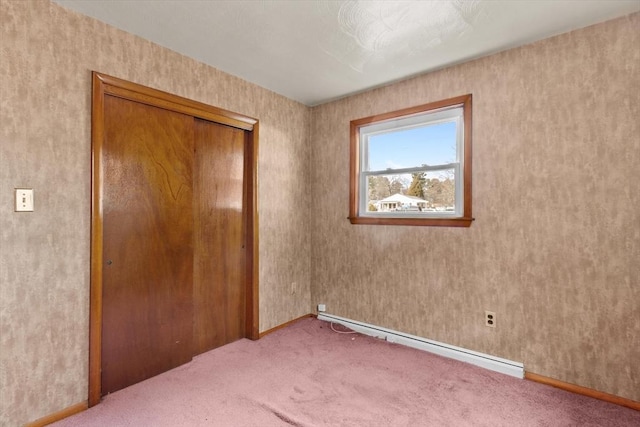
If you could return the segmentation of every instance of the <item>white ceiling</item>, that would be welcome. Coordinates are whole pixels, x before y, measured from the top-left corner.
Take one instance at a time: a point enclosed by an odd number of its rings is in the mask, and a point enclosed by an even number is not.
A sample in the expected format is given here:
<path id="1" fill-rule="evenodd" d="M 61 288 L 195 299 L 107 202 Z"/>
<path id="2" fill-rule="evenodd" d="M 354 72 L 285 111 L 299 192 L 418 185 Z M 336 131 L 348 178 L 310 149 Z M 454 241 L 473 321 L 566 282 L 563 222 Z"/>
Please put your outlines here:
<path id="1" fill-rule="evenodd" d="M 392 1 L 350 0 L 52 0 L 65 7 L 95 18 L 307 105 L 315 105 L 411 76 L 469 60 L 640 10 L 640 0 L 434 0 Z"/>

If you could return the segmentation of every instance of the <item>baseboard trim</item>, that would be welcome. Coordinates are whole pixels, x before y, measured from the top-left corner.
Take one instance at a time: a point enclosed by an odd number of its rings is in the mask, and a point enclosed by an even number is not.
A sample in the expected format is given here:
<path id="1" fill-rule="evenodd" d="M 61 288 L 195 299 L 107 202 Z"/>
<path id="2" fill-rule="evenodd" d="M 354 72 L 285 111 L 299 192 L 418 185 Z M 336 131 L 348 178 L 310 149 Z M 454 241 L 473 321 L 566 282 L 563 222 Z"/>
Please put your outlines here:
<path id="1" fill-rule="evenodd" d="M 314 317 L 314 315 L 312 314 L 306 314 L 277 326 L 260 333 L 259 334 L 259 338 L 261 338 L 280 329 L 284 328 L 300 320 L 307 318 Z"/>
<path id="2" fill-rule="evenodd" d="M 571 392 L 626 407 L 640 411 L 640 402 L 599 391 L 589 388 L 565 382 L 552 378 L 529 372 L 525 372 L 525 379 L 535 382 L 540 383 Z"/>
<path id="3" fill-rule="evenodd" d="M 71 406 L 64 409 L 51 414 L 29 423 L 25 424 L 24 427 L 43 427 L 68 417 L 84 411 L 84 410 L 88 409 L 88 404 L 86 401 Z"/>
<path id="4" fill-rule="evenodd" d="M 524 376 L 524 365 L 521 363 L 478 352 L 412 335 L 381 327 L 345 318 L 325 313 L 319 313 L 317 317 L 320 320 L 341 324 L 353 330 L 367 335 L 384 339 L 390 342 L 396 343 L 475 365 L 487 369 L 522 379 Z"/>

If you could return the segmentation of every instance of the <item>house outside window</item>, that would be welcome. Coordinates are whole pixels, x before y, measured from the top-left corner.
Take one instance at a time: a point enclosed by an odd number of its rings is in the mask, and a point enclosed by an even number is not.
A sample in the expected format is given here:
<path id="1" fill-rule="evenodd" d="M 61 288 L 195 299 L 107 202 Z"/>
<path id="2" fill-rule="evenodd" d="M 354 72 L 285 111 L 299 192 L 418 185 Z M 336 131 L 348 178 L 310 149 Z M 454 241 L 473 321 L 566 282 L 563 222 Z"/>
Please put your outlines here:
<path id="1" fill-rule="evenodd" d="M 459 97 L 358 120 L 351 121 L 351 134 L 350 221 L 354 224 L 415 225 L 468 227 L 472 222 L 471 194 L 471 94 Z"/>

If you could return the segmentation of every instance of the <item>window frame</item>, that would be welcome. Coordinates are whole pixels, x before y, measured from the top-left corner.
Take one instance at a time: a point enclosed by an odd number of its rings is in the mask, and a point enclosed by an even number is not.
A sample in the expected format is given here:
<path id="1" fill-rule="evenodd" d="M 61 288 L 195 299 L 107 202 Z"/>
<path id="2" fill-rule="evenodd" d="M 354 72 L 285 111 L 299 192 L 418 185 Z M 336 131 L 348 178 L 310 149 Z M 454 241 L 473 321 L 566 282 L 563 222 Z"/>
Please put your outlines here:
<path id="1" fill-rule="evenodd" d="M 352 224 L 430 226 L 459 227 L 469 227 L 473 219 L 472 214 L 472 94 L 466 94 L 461 96 L 355 120 L 350 122 L 350 186 L 349 219 Z M 361 150 L 360 129 L 365 127 L 417 116 L 429 114 L 435 114 L 454 109 L 462 106 L 462 122 L 463 130 L 462 153 L 457 153 L 460 161 L 462 185 L 462 196 L 460 201 L 456 196 L 456 204 L 462 202 L 461 216 L 454 216 L 448 213 L 438 214 L 422 217 L 407 217 L 406 215 L 380 214 L 361 212 L 360 202 L 363 196 L 366 198 L 366 188 L 362 188 L 363 171 L 361 171 L 362 154 Z M 407 173 L 424 168 L 407 168 Z M 389 172 L 406 171 L 403 169 L 396 169 Z"/>

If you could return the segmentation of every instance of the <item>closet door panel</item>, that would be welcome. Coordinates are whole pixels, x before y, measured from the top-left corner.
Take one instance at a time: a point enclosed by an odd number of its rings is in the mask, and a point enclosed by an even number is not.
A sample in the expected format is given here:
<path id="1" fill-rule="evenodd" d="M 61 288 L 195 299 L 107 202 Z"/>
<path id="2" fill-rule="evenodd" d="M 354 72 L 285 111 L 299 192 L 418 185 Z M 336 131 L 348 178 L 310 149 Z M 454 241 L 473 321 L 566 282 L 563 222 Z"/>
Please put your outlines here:
<path id="1" fill-rule="evenodd" d="M 194 212 L 194 354 L 198 354 L 245 337 L 246 293 L 244 199 L 245 131 L 203 120 L 195 119 Z"/>
<path id="2" fill-rule="evenodd" d="M 103 244 L 102 383 L 102 396 L 170 369 L 191 360 L 193 332 L 193 117 L 113 96 L 106 96 L 103 153 L 104 180 L 103 185 Z"/>

